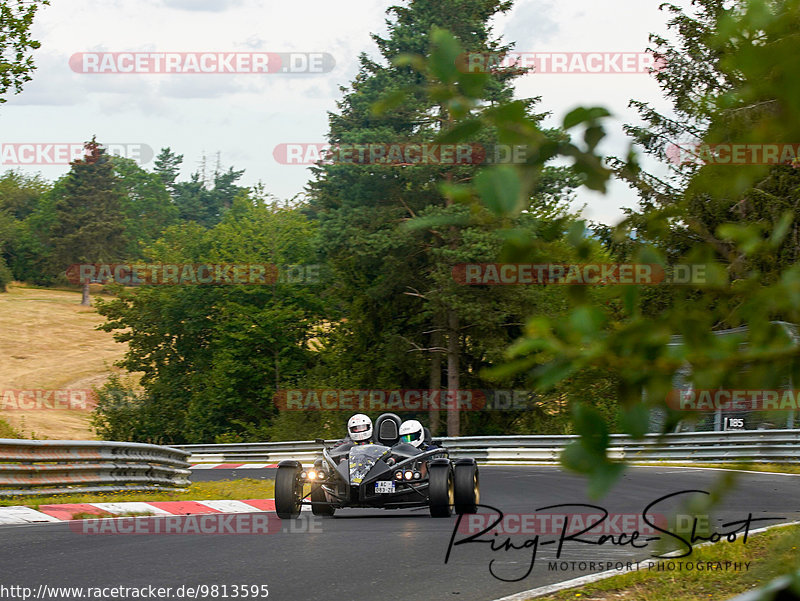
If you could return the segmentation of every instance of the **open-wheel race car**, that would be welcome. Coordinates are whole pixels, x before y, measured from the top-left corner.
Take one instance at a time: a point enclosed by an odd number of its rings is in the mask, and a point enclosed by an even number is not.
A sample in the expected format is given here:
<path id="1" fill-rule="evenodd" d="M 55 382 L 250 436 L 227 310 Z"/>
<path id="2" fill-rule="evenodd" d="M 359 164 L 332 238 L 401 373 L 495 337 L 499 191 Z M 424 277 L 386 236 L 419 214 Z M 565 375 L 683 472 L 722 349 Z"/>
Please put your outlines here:
<path id="1" fill-rule="evenodd" d="M 277 471 L 275 489 L 275 506 L 277 515 L 282 519 L 297 518 L 303 505 L 310 505 L 313 515 L 332 516 L 338 508 L 376 508 L 393 509 L 423 507 L 428 506 L 431 517 L 450 517 L 454 511 L 459 514 L 476 513 L 479 500 L 479 476 L 477 463 L 471 458 L 450 459 L 446 450 L 441 448 L 424 449 L 430 444 L 430 433 L 426 430 L 426 444 L 419 448 L 400 440 L 400 417 L 391 413 L 384 413 L 375 422 L 375 444 L 354 444 L 350 442 L 323 449 L 321 458 L 317 459 L 312 468 L 305 469 L 298 460 L 285 460 L 280 462 Z"/>

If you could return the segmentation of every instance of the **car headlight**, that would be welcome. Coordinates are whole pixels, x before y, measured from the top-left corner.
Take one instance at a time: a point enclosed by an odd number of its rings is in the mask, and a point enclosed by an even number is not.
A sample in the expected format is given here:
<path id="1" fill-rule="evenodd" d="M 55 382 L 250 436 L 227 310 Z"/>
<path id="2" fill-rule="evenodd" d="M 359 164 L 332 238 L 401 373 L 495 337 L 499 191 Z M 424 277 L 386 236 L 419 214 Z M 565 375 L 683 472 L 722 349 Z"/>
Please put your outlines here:
<path id="1" fill-rule="evenodd" d="M 397 471 L 395 474 L 395 479 L 400 480 L 404 479 L 403 478 L 403 472 L 401 471 Z"/>
<path id="2" fill-rule="evenodd" d="M 405 480 L 411 480 L 413 477 L 413 472 L 410 470 L 409 470 L 404 473 Z"/>
<path id="3" fill-rule="evenodd" d="M 321 470 L 317 472 L 317 479 L 322 480 L 326 479 L 327 478 L 327 474 L 325 471 Z"/>
<path id="4" fill-rule="evenodd" d="M 316 472 L 312 470 L 310 470 L 307 476 L 309 480 L 314 480 L 316 477 Z"/>
<path id="5" fill-rule="evenodd" d="M 304 471 L 300 473 L 300 478 L 303 479 L 307 479 L 308 475 L 305 471 Z"/>
<path id="6" fill-rule="evenodd" d="M 415 471 L 413 477 L 416 481 L 417 480 L 421 479 L 421 473 L 417 471 Z"/>

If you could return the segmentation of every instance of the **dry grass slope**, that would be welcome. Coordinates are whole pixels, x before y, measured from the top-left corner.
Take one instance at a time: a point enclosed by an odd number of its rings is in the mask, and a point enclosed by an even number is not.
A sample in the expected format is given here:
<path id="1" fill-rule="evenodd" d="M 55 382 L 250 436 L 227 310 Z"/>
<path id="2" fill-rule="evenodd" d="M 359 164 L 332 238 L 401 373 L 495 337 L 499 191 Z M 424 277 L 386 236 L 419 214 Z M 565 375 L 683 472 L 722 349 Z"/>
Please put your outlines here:
<path id="1" fill-rule="evenodd" d="M 0 294 L 0 396 L 0 418 L 26 437 L 57 439 L 94 439 L 88 420 L 89 412 L 69 410 L 7 410 L 3 401 L 4 391 L 42 389 L 88 389 L 102 385 L 110 373 L 118 370 L 112 364 L 123 356 L 127 346 L 115 342 L 110 333 L 94 330 L 104 320 L 93 308 L 80 306 L 80 292 L 31 288 L 12 286 L 7 293 Z"/>

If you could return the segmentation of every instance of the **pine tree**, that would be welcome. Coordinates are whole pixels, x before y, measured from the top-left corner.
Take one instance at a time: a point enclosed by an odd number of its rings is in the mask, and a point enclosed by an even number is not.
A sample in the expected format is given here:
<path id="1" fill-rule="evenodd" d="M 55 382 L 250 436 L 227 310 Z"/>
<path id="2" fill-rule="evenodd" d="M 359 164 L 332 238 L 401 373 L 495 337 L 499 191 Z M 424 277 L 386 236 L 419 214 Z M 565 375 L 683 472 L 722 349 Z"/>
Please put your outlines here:
<path id="1" fill-rule="evenodd" d="M 160 149 L 161 150 L 155 161 L 154 171 L 159 177 L 170 194 L 174 194 L 176 181 L 179 175 L 184 156 L 173 153 L 169 147 Z"/>
<path id="2" fill-rule="evenodd" d="M 126 244 L 124 233 L 123 195 L 112 162 L 102 146 L 93 139 L 85 144 L 86 157 L 72 161 L 70 171 L 63 184 L 63 192 L 54 204 L 57 220 L 52 232 L 54 240 L 54 259 L 62 272 L 71 264 L 106 263 L 122 259 Z M 89 305 L 89 280 L 83 282 L 82 305 Z"/>
<path id="3" fill-rule="evenodd" d="M 323 252 L 330 264 L 342 313 L 339 317 L 344 337 L 338 340 L 344 363 L 336 366 L 351 377 L 348 387 L 439 386 L 441 358 L 446 357 L 447 386 L 451 391 L 463 386 L 462 373 L 471 372 L 471 383 L 478 383 L 475 369 L 483 365 L 495 349 L 487 349 L 474 333 L 492 330 L 491 339 L 511 335 L 515 302 L 497 303 L 502 294 L 495 290 L 490 294 L 467 290 L 453 282 L 449 271 L 456 262 L 496 261 L 500 241 L 479 225 L 471 227 L 469 208 L 454 204 L 439 191 L 441 182 L 461 183 L 472 179 L 478 165 L 380 165 L 324 164 L 314 168 L 315 179 L 310 186 L 312 212 L 321 220 Z M 424 91 L 425 76 L 397 60 L 407 55 L 430 55 L 433 42 L 431 35 L 433 27 L 450 29 L 468 52 L 503 54 L 511 47 L 493 38 L 488 22 L 494 16 L 510 9 L 511 2 L 488 0 L 461 0 L 445 3 L 430 0 L 412 0 L 406 5 L 389 8 L 388 37 L 373 36 L 382 57 L 379 62 L 361 54 L 359 73 L 338 104 L 338 112 L 330 115 L 330 145 L 375 143 L 380 144 L 430 143 L 451 126 L 447 108 L 431 99 Z M 510 100 L 514 94 L 510 84 L 519 72 L 511 68 L 493 73 L 486 87 L 485 103 L 492 104 Z M 567 196 L 572 180 L 562 171 L 554 171 L 550 182 L 557 205 Z M 410 90 L 403 102 L 377 114 L 373 106 L 403 90 Z M 410 221 L 421 218 L 462 224 L 408 228 Z M 458 411 L 448 412 L 448 435 L 458 435 L 461 430 Z M 528 116 L 535 119 L 533 98 L 522 103 Z M 438 413 L 431 413 L 431 429 L 436 430 Z M 531 198 L 531 204 L 542 203 L 542 196 Z M 421 352 L 429 355 L 427 362 L 420 360 Z M 475 142 L 492 143 L 485 137 Z"/>
<path id="4" fill-rule="evenodd" d="M 235 170 L 231 167 L 227 171 L 214 173 L 213 188 L 209 188 L 205 182 L 204 171 L 192 173 L 188 182 L 179 182 L 174 184 L 174 200 L 182 220 L 193 221 L 207 227 L 212 227 L 221 222 L 225 213 L 230 209 L 235 198 L 247 190 L 235 184 L 242 176 L 245 170 Z"/>

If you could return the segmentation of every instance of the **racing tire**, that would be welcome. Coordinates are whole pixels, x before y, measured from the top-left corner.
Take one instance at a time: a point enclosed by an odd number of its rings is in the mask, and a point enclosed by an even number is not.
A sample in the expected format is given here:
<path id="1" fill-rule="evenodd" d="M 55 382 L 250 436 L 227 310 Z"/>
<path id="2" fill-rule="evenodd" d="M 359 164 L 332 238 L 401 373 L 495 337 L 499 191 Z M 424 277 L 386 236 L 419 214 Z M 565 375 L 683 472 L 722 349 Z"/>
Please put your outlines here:
<path id="1" fill-rule="evenodd" d="M 321 485 L 319 485 L 312 489 L 310 496 L 310 499 L 312 503 L 312 514 L 316 516 L 329 517 L 333 516 L 336 508 L 331 505 L 315 505 L 319 502 L 323 503 L 327 502 L 326 494 Z"/>
<path id="2" fill-rule="evenodd" d="M 280 519 L 294 519 L 299 517 L 302 497 L 302 483 L 299 482 L 298 476 L 302 468 L 298 466 L 278 466 L 275 483 L 275 507 L 276 513 Z"/>
<path id="3" fill-rule="evenodd" d="M 480 501 L 480 492 L 478 467 L 473 463 L 468 463 L 464 464 L 457 464 L 454 468 L 454 500 L 455 512 L 460 515 L 477 513 L 477 506 Z"/>
<path id="4" fill-rule="evenodd" d="M 431 516 L 438 518 L 451 516 L 454 500 L 454 486 L 452 472 L 451 468 L 449 464 L 429 465 L 429 508 Z"/>

